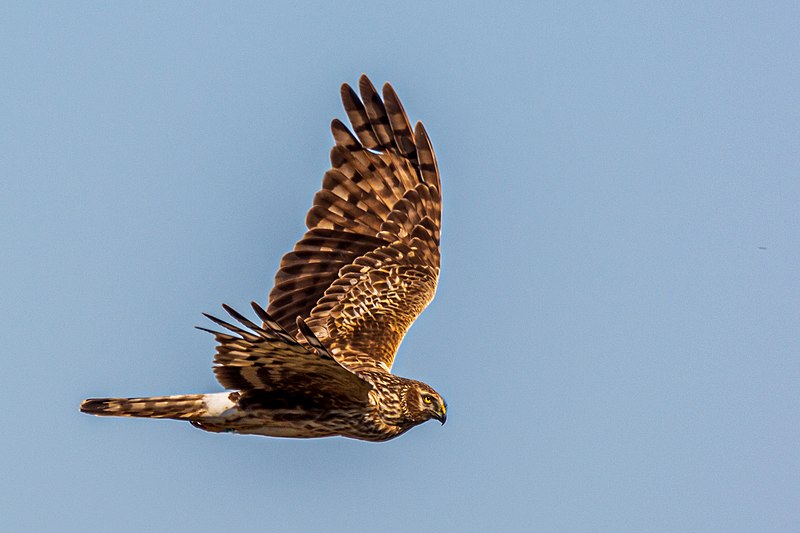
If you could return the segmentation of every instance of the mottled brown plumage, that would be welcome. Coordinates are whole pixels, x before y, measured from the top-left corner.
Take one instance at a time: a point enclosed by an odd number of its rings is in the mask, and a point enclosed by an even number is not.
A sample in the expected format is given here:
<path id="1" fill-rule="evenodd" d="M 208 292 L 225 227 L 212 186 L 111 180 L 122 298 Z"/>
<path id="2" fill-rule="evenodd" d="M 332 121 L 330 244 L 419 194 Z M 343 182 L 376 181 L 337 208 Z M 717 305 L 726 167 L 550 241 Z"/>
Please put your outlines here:
<path id="1" fill-rule="evenodd" d="M 360 96 L 346 83 L 340 93 L 354 133 L 337 119 L 330 125 L 336 144 L 331 152 L 331 165 L 306 217 L 308 231 L 282 259 L 266 311 L 253 302 L 252 306 L 260 325 L 227 306 L 223 306 L 234 322 L 205 315 L 225 331 L 211 331 L 218 342 L 214 372 L 222 385 L 236 392 L 145 398 L 90 399 L 83 402 L 81 411 L 101 415 L 183 419 L 206 431 L 307 438 L 337 435 L 380 442 L 397 436 L 432 417 L 444 423 L 447 409 L 443 398 L 427 384 L 390 374 L 395 354 L 408 328 L 434 297 L 439 271 L 439 246 L 441 211 L 441 183 L 431 144 L 421 122 L 413 128 L 393 88 L 385 84 L 382 98 L 365 75 L 359 81 Z"/>

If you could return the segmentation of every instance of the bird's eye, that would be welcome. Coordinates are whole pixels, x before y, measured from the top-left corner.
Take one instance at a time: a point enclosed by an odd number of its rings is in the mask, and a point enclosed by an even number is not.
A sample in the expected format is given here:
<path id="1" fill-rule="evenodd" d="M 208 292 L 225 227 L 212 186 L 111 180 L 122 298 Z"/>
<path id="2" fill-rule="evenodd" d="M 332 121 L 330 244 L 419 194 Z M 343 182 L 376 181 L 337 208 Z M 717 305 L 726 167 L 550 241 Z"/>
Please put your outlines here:
<path id="1" fill-rule="evenodd" d="M 428 395 L 424 395 L 426 396 L 423 396 L 423 402 L 427 404 L 431 404 L 432 402 L 432 397 Z"/>

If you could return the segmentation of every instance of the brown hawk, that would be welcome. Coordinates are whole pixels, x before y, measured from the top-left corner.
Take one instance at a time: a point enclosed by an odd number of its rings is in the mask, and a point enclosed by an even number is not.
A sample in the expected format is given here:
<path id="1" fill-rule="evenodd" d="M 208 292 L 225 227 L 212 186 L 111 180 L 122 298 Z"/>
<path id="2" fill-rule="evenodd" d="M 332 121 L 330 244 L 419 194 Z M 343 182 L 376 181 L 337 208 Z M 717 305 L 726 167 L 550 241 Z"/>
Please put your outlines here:
<path id="1" fill-rule="evenodd" d="M 433 298 L 438 280 L 441 203 L 440 178 L 430 139 L 419 121 L 413 129 L 393 88 L 385 83 L 382 98 L 365 75 L 359 79 L 360 98 L 347 83 L 341 87 L 341 97 L 355 135 L 338 119 L 331 126 L 335 144 L 331 152 L 332 168 L 326 172 L 306 218 L 307 232 L 281 260 L 266 310 L 252 302 L 259 325 L 226 305 L 222 306 L 238 325 L 205 314 L 226 332 L 207 330 L 218 340 L 214 371 L 220 383 L 234 392 L 134 398 L 87 399 L 80 404 L 83 412 L 97 415 L 179 419 L 207 431 L 303 438 L 341 436 L 371 441 L 389 440 L 430 419 L 446 421 L 446 403 L 436 391 L 424 383 L 390 374 L 395 354 L 408 328 Z"/>

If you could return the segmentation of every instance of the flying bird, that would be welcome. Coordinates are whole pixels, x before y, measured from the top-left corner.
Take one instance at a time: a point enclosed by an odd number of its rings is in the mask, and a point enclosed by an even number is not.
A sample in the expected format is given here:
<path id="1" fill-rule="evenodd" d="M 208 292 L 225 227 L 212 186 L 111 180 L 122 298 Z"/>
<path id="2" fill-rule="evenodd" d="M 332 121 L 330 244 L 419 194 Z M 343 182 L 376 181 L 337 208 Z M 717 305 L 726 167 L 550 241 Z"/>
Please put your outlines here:
<path id="1" fill-rule="evenodd" d="M 408 328 L 434 297 L 440 268 L 441 184 L 432 144 L 421 122 L 412 127 L 392 86 L 386 83 L 381 96 L 365 75 L 358 82 L 360 97 L 347 83 L 341 86 L 341 96 L 353 133 L 337 118 L 331 124 L 335 145 L 331 152 L 332 168 L 326 172 L 306 218 L 307 232 L 281 260 L 266 310 L 253 301 L 256 322 L 224 304 L 229 321 L 206 314 L 222 331 L 200 328 L 213 334 L 217 342 L 214 373 L 227 392 L 131 398 L 93 398 L 82 401 L 80 411 L 94 415 L 175 419 L 187 421 L 205 431 L 301 438 L 340 436 L 369 441 L 387 441 L 430 419 L 446 423 L 446 404 L 441 395 L 425 383 L 391 374 L 395 354 Z"/>

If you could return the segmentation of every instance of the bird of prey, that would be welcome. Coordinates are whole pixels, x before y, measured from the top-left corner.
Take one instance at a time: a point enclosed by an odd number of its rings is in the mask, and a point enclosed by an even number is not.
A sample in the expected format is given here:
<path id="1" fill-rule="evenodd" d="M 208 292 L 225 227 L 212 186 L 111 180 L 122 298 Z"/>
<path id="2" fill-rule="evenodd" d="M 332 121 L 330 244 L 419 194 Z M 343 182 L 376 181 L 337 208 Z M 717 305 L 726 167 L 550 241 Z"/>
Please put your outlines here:
<path id="1" fill-rule="evenodd" d="M 216 335 L 215 375 L 228 392 L 132 398 L 95 398 L 82 401 L 81 411 L 95 415 L 179 419 L 206 431 L 302 438 L 340 436 L 369 441 L 387 441 L 433 418 L 445 424 L 447 406 L 442 396 L 426 384 L 390 373 L 396 352 L 408 328 L 434 297 L 440 268 L 441 190 L 439 172 L 428 135 L 419 121 L 413 129 L 392 86 L 385 83 L 381 97 L 366 75 L 358 83 L 360 96 L 347 84 L 341 86 L 341 96 L 353 133 L 338 119 L 331 124 L 335 145 L 331 152 L 332 168 L 326 172 L 306 218 L 308 231 L 281 260 L 266 310 L 253 301 L 252 306 L 260 325 L 226 305 L 222 306 L 234 320 L 230 322 L 205 314 L 224 331 L 199 328 Z"/>

